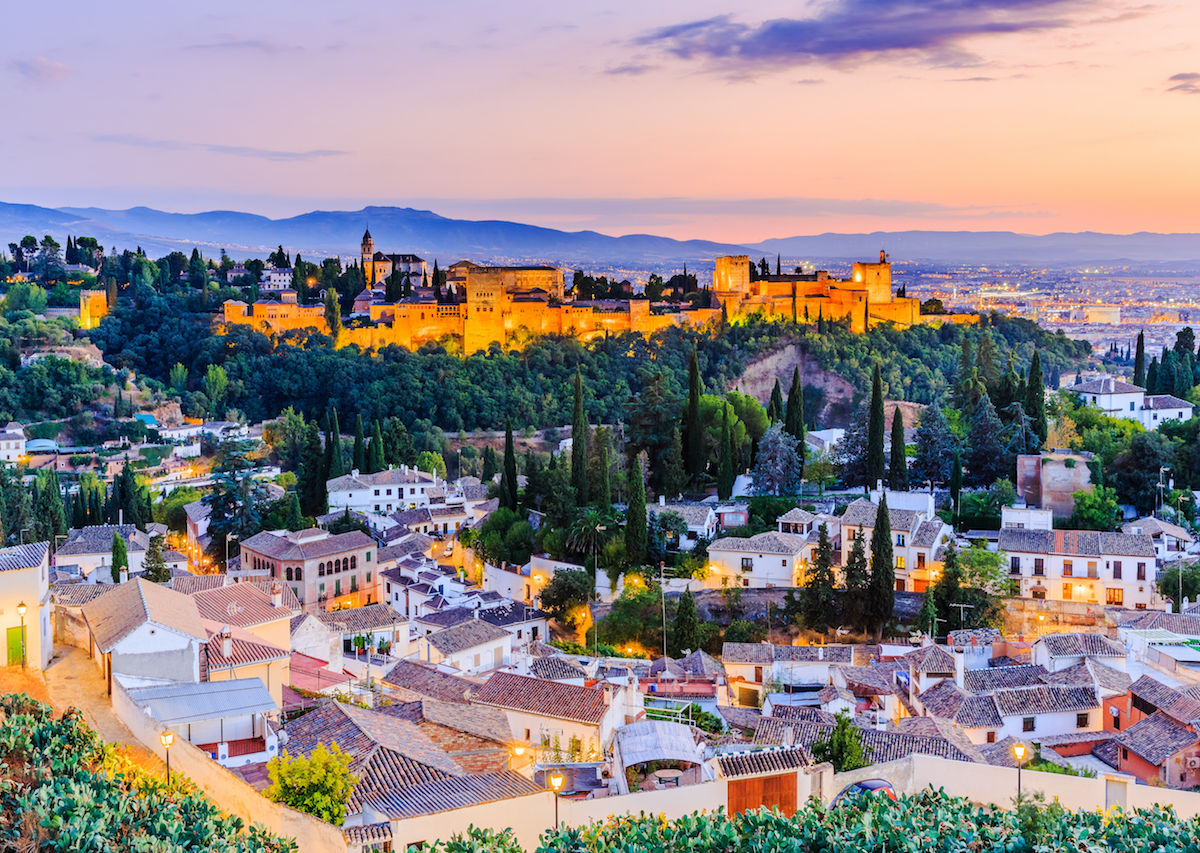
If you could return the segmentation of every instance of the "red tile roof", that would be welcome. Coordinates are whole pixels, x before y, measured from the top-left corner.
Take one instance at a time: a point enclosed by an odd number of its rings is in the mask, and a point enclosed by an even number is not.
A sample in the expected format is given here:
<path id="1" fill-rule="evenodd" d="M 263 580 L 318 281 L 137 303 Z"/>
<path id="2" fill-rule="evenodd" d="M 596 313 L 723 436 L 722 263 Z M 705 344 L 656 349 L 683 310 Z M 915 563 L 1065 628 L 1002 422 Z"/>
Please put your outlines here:
<path id="1" fill-rule="evenodd" d="M 498 672 L 472 694 L 471 701 L 503 708 L 598 725 L 608 710 L 604 689 L 582 687 L 504 672 Z"/>

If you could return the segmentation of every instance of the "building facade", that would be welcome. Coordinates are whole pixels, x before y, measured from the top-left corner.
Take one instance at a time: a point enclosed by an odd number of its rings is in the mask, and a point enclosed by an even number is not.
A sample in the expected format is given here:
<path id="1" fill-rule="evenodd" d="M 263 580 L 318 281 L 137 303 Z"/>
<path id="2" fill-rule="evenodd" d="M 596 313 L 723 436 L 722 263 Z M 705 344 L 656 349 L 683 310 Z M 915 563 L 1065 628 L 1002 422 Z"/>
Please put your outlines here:
<path id="1" fill-rule="evenodd" d="M 247 579 L 273 579 L 289 588 L 306 611 L 362 607 L 379 601 L 379 577 L 375 559 L 377 547 L 372 538 L 357 530 L 336 535 L 319 528 L 292 532 L 261 532 L 241 542 L 241 571 Z"/>
<path id="2" fill-rule="evenodd" d="M 1019 595 L 1038 599 L 1085 602 L 1094 604 L 1138 609 L 1157 608 L 1162 606 L 1155 589 L 1156 555 L 1153 541 L 1146 535 L 1067 530 L 1037 530 L 1002 528 L 999 537 L 999 550 L 1007 555 L 1010 579 Z"/>

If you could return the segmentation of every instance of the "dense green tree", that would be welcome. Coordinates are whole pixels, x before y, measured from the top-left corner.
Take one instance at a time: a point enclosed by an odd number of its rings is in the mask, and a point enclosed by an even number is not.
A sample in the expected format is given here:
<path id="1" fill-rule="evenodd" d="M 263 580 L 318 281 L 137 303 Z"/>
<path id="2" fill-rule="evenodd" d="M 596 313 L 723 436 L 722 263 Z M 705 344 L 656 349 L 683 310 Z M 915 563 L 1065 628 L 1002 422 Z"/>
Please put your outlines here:
<path id="1" fill-rule="evenodd" d="M 386 470 L 384 450 L 384 442 L 380 420 L 375 419 L 372 428 L 372 434 L 367 453 L 366 472 L 371 473 L 377 473 Z"/>
<path id="2" fill-rule="evenodd" d="M 872 749 L 863 743 L 860 729 L 854 723 L 850 715 L 845 712 L 837 712 L 834 726 L 828 729 L 827 734 L 813 741 L 809 749 L 816 763 L 828 762 L 833 765 L 834 772 L 841 773 L 858 769 L 867 766 L 870 762 Z"/>
<path id="3" fill-rule="evenodd" d="M 204 379 L 204 391 L 210 405 L 213 418 L 218 419 L 224 417 L 227 396 L 229 387 L 229 379 L 226 371 L 221 365 L 209 364 Z"/>
<path id="4" fill-rule="evenodd" d="M 915 453 L 910 472 L 911 479 L 916 486 L 923 486 L 928 482 L 938 485 L 947 484 L 958 443 L 950 430 L 940 401 L 936 401 L 924 409 L 915 436 Z"/>
<path id="5" fill-rule="evenodd" d="M 165 561 L 163 550 L 163 536 L 156 535 L 151 537 L 143 565 L 144 579 L 154 583 L 164 584 L 171 580 L 171 572 Z"/>
<path id="6" fill-rule="evenodd" d="M 1024 410 L 1032 422 L 1033 431 L 1038 437 L 1039 446 L 1044 444 L 1048 435 L 1048 423 L 1045 400 L 1045 391 L 1041 360 L 1039 352 L 1035 349 L 1031 360 L 1024 402 Z"/>
<path id="7" fill-rule="evenodd" d="M 53 542 L 56 535 L 65 533 L 67 529 L 67 518 L 62 498 L 61 487 L 56 473 L 52 470 L 39 470 L 33 483 L 33 502 L 34 522 L 32 535 L 35 540 Z"/>
<path id="8" fill-rule="evenodd" d="M 485 446 L 483 453 L 481 480 L 486 484 L 491 484 L 499 470 L 499 466 L 494 449 L 490 446 Z"/>
<path id="9" fill-rule="evenodd" d="M 769 401 L 767 412 L 768 419 L 770 423 L 782 420 L 784 415 L 784 407 L 780 383 L 777 377 Z"/>
<path id="10" fill-rule="evenodd" d="M 355 431 L 354 435 L 352 456 L 353 460 L 353 469 L 363 472 L 367 472 L 367 460 L 366 441 L 362 417 L 359 413 L 355 420 Z"/>
<path id="11" fill-rule="evenodd" d="M 720 444 L 722 451 L 718 454 L 717 467 L 717 491 L 719 500 L 726 500 L 731 497 L 735 480 L 732 443 L 727 414 L 723 419 L 723 424 Z"/>
<path id="12" fill-rule="evenodd" d="M 891 443 L 888 483 L 891 489 L 899 491 L 908 491 L 908 473 L 903 416 L 902 409 L 898 405 L 894 410 L 890 439 Z"/>
<path id="13" fill-rule="evenodd" d="M 645 496 L 645 489 L 640 456 L 635 457 L 627 469 L 628 477 L 628 504 L 626 514 L 625 536 L 626 556 L 631 565 L 640 565 L 645 556 L 647 545 L 647 530 Z"/>
<path id="14" fill-rule="evenodd" d="M 1116 496 L 1115 490 L 1104 486 L 1097 486 L 1092 490 L 1081 490 L 1073 494 L 1074 507 L 1069 523 L 1071 529 L 1106 531 L 1114 531 L 1122 520 L 1122 515 Z"/>
<path id="15" fill-rule="evenodd" d="M 1143 387 L 1145 387 L 1147 382 L 1146 369 L 1145 348 L 1144 331 L 1139 330 L 1136 343 L 1136 350 L 1134 362 L 1133 377 L 1133 384 Z"/>
<path id="16" fill-rule="evenodd" d="M 867 486 L 872 488 L 885 477 L 884 437 L 885 427 L 885 416 L 881 372 L 877 362 L 872 375 L 872 387 L 869 410 L 867 450 L 865 472 Z"/>
<path id="17" fill-rule="evenodd" d="M 299 501 L 298 495 L 296 491 L 289 491 L 284 498 L 285 507 L 283 519 L 285 528 L 290 531 L 295 531 L 304 529 L 305 525 Z"/>
<path id="18" fill-rule="evenodd" d="M 761 495 L 785 495 L 794 494 L 799 490 L 801 475 L 801 466 L 796 439 L 783 430 L 783 425 L 777 422 L 769 428 L 762 438 L 753 474 L 755 492 Z"/>
<path id="19" fill-rule="evenodd" d="M 572 466 L 571 470 L 577 506 L 586 506 L 589 501 L 589 486 L 587 469 L 589 428 L 584 406 L 584 396 L 582 374 L 577 368 L 575 377 L 573 418 L 572 423 Z"/>
<path id="20" fill-rule="evenodd" d="M 111 573 L 113 583 L 119 583 L 121 570 L 128 569 L 129 563 L 125 541 L 119 532 L 114 530 L 112 541 L 112 550 Z"/>
<path id="21" fill-rule="evenodd" d="M 963 580 L 958 557 L 958 553 L 953 541 L 947 544 L 942 571 L 930 592 L 940 625 L 959 625 L 958 613 L 954 611 L 954 605 L 961 602 Z"/>
<path id="22" fill-rule="evenodd" d="M 588 604 L 594 594 L 595 582 L 590 573 L 580 570 L 557 570 L 539 595 L 539 605 L 553 618 L 564 625 L 573 628 L 579 624 L 579 610 Z"/>
<path id="23" fill-rule="evenodd" d="M 784 421 L 784 429 L 800 442 L 804 442 L 804 412 L 803 387 L 798 366 L 794 370 L 787 399 Z"/>
<path id="24" fill-rule="evenodd" d="M 324 318 L 329 329 L 329 335 L 335 340 L 341 337 L 343 329 L 341 314 L 341 308 L 337 296 L 336 290 L 327 289 L 324 304 Z"/>
<path id="25" fill-rule="evenodd" d="M 168 382 L 173 391 L 182 392 L 186 390 L 188 378 L 188 371 L 185 366 L 177 362 L 171 369 Z"/>
<path id="26" fill-rule="evenodd" d="M 870 595 L 871 581 L 871 573 L 866 554 L 865 542 L 861 529 L 853 536 L 849 555 L 845 561 L 844 574 L 845 594 L 843 598 L 843 616 L 847 625 L 864 628 L 867 618 L 867 602 Z"/>
<path id="27" fill-rule="evenodd" d="M 1186 354 L 1190 355 L 1194 355 L 1196 351 L 1196 337 L 1192 328 L 1189 326 L 1177 331 L 1176 338 L 1173 348 L 1176 353 L 1180 355 Z"/>
<path id="28" fill-rule="evenodd" d="M 343 447 L 337 410 L 331 409 L 328 416 L 325 441 L 326 475 L 329 480 L 342 476 L 346 473 L 343 455 Z"/>
<path id="29" fill-rule="evenodd" d="M 685 589 L 675 609 L 670 638 L 672 653 L 679 657 L 700 649 L 700 629 L 696 605 L 690 589 Z"/>
<path id="30" fill-rule="evenodd" d="M 1151 361 L 1147 370 L 1145 382 L 1145 387 L 1147 392 L 1152 394 L 1157 392 L 1158 383 L 1159 365 L 1157 357 L 1152 357 Z"/>
<path id="31" fill-rule="evenodd" d="M 511 424 L 506 424 L 505 433 L 505 440 L 502 473 L 502 505 L 514 510 L 518 507 L 518 479 L 514 440 Z"/>
<path id="32" fill-rule="evenodd" d="M 668 448 L 663 467 L 663 478 L 659 493 L 670 499 L 678 498 L 687 486 L 687 477 L 684 464 L 680 431 L 677 427 L 673 430 L 671 443 Z"/>
<path id="33" fill-rule="evenodd" d="M 806 625 L 809 629 L 823 633 L 827 630 L 835 602 L 834 584 L 835 579 L 832 567 L 832 545 L 829 538 L 827 525 L 823 523 L 818 528 L 819 536 L 812 563 L 804 581 L 803 610 Z"/>
<path id="34" fill-rule="evenodd" d="M 283 755 L 269 760 L 267 768 L 271 784 L 262 793 L 269 799 L 312 815 L 339 828 L 346 818 L 347 804 L 359 780 L 350 770 L 351 756 L 342 752 L 338 744 L 334 741 L 328 747 L 322 742 L 306 757 L 301 755 L 290 756 L 285 748 Z"/>
<path id="35" fill-rule="evenodd" d="M 985 395 L 981 395 L 969 427 L 967 447 L 967 465 L 970 484 L 986 486 L 1008 474 L 1008 456 L 1005 451 L 1002 435 L 1004 431 L 990 399 Z"/>
<path id="36" fill-rule="evenodd" d="M 1165 437 L 1157 432 L 1141 432 L 1134 435 L 1129 443 L 1128 449 L 1118 455 L 1112 463 L 1109 478 L 1121 502 L 1132 504 L 1140 514 L 1148 514 L 1157 509 L 1160 495 L 1159 482 L 1165 482 L 1165 475 L 1160 474 L 1161 468 L 1174 468 L 1174 458 L 1171 446 Z"/>
<path id="37" fill-rule="evenodd" d="M 697 485 L 704 472 L 706 459 L 703 432 L 703 425 L 700 414 L 700 398 L 703 392 L 698 361 L 698 352 L 694 347 L 690 357 L 688 372 L 688 396 L 683 422 L 684 455 L 686 471 L 693 485 Z"/>
<path id="38" fill-rule="evenodd" d="M 870 583 L 866 605 L 868 623 L 874 627 L 877 642 L 881 642 L 883 630 L 891 616 L 894 609 L 895 569 L 890 518 L 886 492 L 881 495 L 870 545 Z"/>
<path id="39" fill-rule="evenodd" d="M 316 422 L 309 422 L 305 428 L 303 449 L 298 470 L 298 490 L 302 509 L 305 515 L 314 516 L 324 514 L 327 509 L 327 499 L 326 482 L 328 478 L 327 457 L 321 443 L 320 431 Z"/>

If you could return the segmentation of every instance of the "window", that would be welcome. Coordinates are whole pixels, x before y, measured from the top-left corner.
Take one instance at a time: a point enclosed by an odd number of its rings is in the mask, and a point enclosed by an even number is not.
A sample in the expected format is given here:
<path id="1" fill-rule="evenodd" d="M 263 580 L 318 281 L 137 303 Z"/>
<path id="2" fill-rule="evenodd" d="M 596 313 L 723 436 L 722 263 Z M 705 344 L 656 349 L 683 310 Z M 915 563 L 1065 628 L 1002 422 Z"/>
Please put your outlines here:
<path id="1" fill-rule="evenodd" d="M 1072 591 L 1073 585 L 1070 583 L 1063 583 L 1062 588 L 1062 598 L 1065 602 L 1071 600 L 1072 596 Z"/>
<path id="2" fill-rule="evenodd" d="M 904 570 L 906 568 L 905 561 L 905 557 L 901 555 L 896 557 L 896 569 L 900 570 Z"/>
<path id="3" fill-rule="evenodd" d="M 1035 717 L 1029 716 L 1031 717 L 1024 717 L 1022 721 L 1022 732 L 1035 732 Z"/>
<path id="4" fill-rule="evenodd" d="M 1146 562 L 1139 562 L 1137 565 L 1137 580 L 1141 581 L 1146 580 Z"/>
<path id="5" fill-rule="evenodd" d="M 1113 579 L 1118 580 L 1122 579 L 1122 565 L 1121 561 L 1113 561 L 1112 565 Z"/>
<path id="6" fill-rule="evenodd" d="M 1073 561 L 1069 560 L 1063 560 L 1063 568 L 1062 575 L 1065 577 L 1073 577 Z"/>
<path id="7" fill-rule="evenodd" d="M 988 731 L 986 737 L 986 743 L 996 743 L 996 731 Z"/>
<path id="8" fill-rule="evenodd" d="M 1123 606 L 1123 589 L 1119 588 L 1106 588 L 1106 604 L 1114 606 Z"/>
<path id="9" fill-rule="evenodd" d="M 374 496 L 380 496 L 380 490 L 378 489 L 374 489 Z"/>
<path id="10" fill-rule="evenodd" d="M 293 580 L 293 573 L 291 567 L 286 567 L 286 580 L 290 581 Z"/>
<path id="11" fill-rule="evenodd" d="M 357 556 L 351 556 L 349 565 L 350 569 L 357 569 Z"/>
<path id="12" fill-rule="evenodd" d="M 1044 558 L 1034 558 L 1034 567 L 1033 574 L 1036 576 L 1044 576 Z"/>
<path id="13" fill-rule="evenodd" d="M 760 666 L 756 666 L 754 669 L 754 679 L 756 683 L 761 683 L 763 679 L 763 668 Z"/>
<path id="14" fill-rule="evenodd" d="M 741 571 L 753 571 L 753 558 L 747 557 L 741 557 Z"/>
<path id="15" fill-rule="evenodd" d="M 786 557 L 785 559 L 781 559 L 781 566 L 785 568 L 787 567 L 787 562 Z"/>
<path id="16" fill-rule="evenodd" d="M 295 567 L 294 572 L 294 579 L 298 581 L 303 579 L 303 567 Z"/>
<path id="17" fill-rule="evenodd" d="M 371 562 L 371 552 L 369 551 L 368 550 L 365 554 L 364 558 L 365 562 Z"/>
<path id="18" fill-rule="evenodd" d="M 339 597 L 342 593 L 342 583 L 340 578 L 335 581 L 334 595 Z"/>
<path id="19" fill-rule="evenodd" d="M 318 568 L 318 577 L 323 577 L 326 572 L 325 562 L 320 562 Z"/>
<path id="20" fill-rule="evenodd" d="M 905 534 L 899 532 L 896 537 L 896 544 L 899 546 L 905 546 Z"/>
<path id="21" fill-rule="evenodd" d="M 1020 557 L 1016 556 L 1010 556 L 1010 574 L 1020 574 L 1021 568 Z"/>
<path id="22" fill-rule="evenodd" d="M 524 738 L 526 742 L 530 741 L 531 737 L 531 733 L 530 729 L 526 728 L 524 734 Z"/>
<path id="23" fill-rule="evenodd" d="M 477 668 L 480 666 L 481 661 L 480 654 L 476 653 L 473 657 L 473 666 Z"/>
<path id="24" fill-rule="evenodd" d="M 1076 728 L 1083 729 L 1088 727 L 1090 722 L 1090 714 L 1087 712 L 1077 713 L 1076 720 Z"/>
<path id="25" fill-rule="evenodd" d="M 917 553 L 917 568 L 921 569 L 925 568 L 926 562 L 926 556 L 922 553 Z"/>

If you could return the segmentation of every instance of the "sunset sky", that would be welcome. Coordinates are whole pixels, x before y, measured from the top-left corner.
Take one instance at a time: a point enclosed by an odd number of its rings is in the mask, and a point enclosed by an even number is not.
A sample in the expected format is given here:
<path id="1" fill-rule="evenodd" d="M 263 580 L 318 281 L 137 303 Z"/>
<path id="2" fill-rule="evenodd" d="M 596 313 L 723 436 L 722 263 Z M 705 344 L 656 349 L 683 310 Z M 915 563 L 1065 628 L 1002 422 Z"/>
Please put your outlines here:
<path id="1" fill-rule="evenodd" d="M 456 217 L 509 219 L 563 228 L 743 241 L 826 231 L 922 229 L 1007 230 L 1200 231 L 1200 2 L 1077 2 L 1066 0 L 827 0 L 823 2 L 475 2 L 408 3 L 242 2 L 191 4 L 132 2 L 9 5 L 0 73 L 10 114 L 0 148 L 0 200 L 50 205 L 151 206 L 173 210 L 240 209 L 281 217 L 316 208 L 355 209 L 365 204 L 412 205 Z"/>

